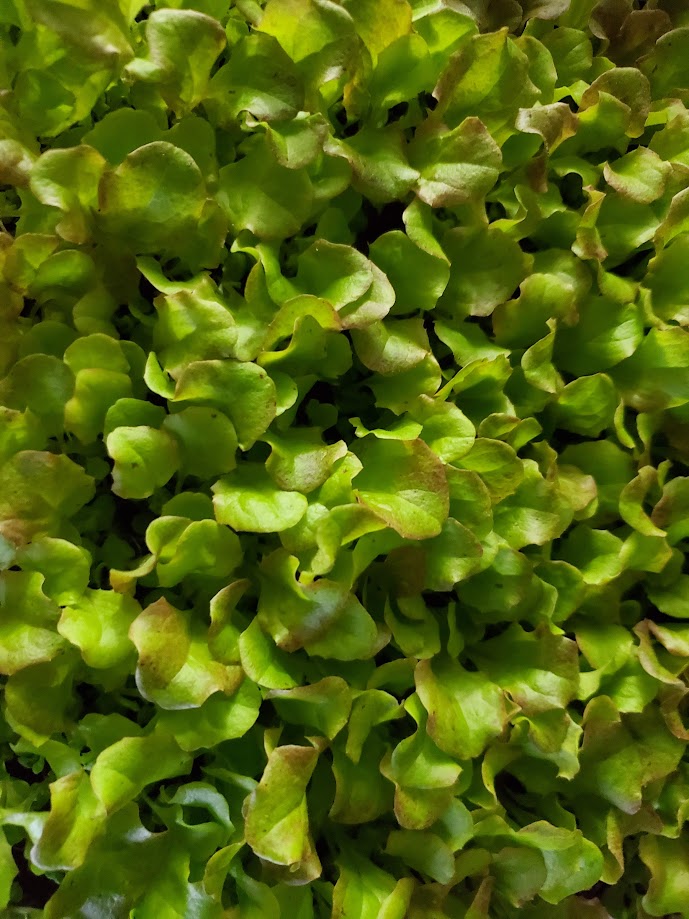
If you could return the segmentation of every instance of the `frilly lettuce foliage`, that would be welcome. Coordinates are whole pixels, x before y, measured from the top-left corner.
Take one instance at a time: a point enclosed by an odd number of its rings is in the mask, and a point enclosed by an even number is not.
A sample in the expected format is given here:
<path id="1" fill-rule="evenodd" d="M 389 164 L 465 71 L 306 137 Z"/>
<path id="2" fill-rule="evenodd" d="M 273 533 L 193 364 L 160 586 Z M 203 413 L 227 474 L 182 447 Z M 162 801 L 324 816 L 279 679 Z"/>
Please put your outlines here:
<path id="1" fill-rule="evenodd" d="M 0 7 L 0 670 L 2 681 L 0 812 L 0 901 L 6 917 L 117 919 L 634 919 L 689 915 L 689 776 L 686 668 L 689 662 L 689 333 L 689 6 L 679 0 L 172 0 L 5 0 Z"/>

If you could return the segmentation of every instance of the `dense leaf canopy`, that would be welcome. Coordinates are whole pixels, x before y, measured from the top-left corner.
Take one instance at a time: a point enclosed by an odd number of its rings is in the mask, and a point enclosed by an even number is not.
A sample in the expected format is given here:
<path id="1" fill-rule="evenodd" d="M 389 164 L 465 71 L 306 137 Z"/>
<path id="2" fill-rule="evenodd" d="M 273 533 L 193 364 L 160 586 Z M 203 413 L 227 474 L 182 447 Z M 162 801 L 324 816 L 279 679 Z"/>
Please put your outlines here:
<path id="1" fill-rule="evenodd" d="M 8 919 L 632 919 L 689 916 L 689 716 L 689 572 L 689 3 L 674 0 L 3 0 L 0 20 L 0 914 Z"/>

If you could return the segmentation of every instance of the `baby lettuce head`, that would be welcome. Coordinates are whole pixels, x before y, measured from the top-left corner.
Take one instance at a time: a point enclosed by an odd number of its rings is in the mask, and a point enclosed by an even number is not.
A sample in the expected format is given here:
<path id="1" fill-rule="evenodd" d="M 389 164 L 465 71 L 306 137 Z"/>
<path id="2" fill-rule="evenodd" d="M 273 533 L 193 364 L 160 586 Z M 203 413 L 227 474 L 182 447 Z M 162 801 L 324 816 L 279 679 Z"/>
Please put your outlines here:
<path id="1" fill-rule="evenodd" d="M 689 719 L 689 571 L 689 12 L 676 0 L 3 0 L 0 20 L 0 915 L 11 919 L 689 919 Z"/>

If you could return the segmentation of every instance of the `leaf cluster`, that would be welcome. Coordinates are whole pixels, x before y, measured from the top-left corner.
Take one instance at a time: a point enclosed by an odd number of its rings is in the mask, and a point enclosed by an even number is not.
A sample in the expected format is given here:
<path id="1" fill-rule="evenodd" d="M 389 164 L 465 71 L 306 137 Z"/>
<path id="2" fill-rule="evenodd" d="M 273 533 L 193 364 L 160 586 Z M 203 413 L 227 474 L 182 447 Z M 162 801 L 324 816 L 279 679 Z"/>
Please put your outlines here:
<path id="1" fill-rule="evenodd" d="M 53 0 L 4 0 L 0 16 L 0 912 L 10 917 L 133 919 L 599 919 L 689 918 L 688 598 L 689 472 L 689 13 L 680 0 Z"/>

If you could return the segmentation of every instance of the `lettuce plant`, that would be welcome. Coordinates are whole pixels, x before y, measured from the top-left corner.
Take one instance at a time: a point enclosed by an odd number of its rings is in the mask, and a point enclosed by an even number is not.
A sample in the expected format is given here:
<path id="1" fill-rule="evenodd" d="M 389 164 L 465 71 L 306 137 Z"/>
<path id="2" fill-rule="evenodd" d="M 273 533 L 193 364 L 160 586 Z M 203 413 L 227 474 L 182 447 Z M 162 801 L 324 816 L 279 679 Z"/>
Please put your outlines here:
<path id="1" fill-rule="evenodd" d="M 513 919 L 634 919 L 689 916 L 689 774 L 686 670 L 689 663 L 689 333 L 689 6 L 675 0 L 6 0 L 0 6 L 0 671 L 0 910 L 7 919 Z"/>

